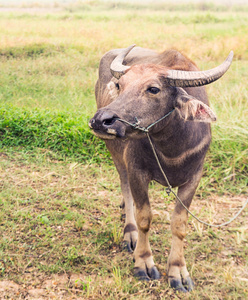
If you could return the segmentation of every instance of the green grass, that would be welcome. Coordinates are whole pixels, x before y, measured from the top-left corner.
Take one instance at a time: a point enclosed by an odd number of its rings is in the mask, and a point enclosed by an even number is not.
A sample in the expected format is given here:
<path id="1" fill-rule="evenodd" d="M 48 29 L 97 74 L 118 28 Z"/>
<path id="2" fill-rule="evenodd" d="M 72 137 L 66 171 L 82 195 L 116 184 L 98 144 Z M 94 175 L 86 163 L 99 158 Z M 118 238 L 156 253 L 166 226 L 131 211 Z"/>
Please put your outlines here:
<path id="1" fill-rule="evenodd" d="M 30 111 L 15 107 L 6 106 L 0 110 L 0 137 L 1 135 L 0 147 L 18 147 L 30 151 L 39 148 L 50 150 L 55 152 L 60 159 L 72 158 L 86 164 L 87 163 L 99 163 L 106 160 L 109 156 L 106 152 L 106 149 L 104 143 L 95 138 L 88 127 L 88 123 L 89 117 L 70 112 L 61 112 L 55 113 L 48 111 L 34 109 Z"/>
<path id="2" fill-rule="evenodd" d="M 100 57 L 108 50 L 133 44 L 162 51 L 167 48 L 177 48 L 194 60 L 203 69 L 212 68 L 224 60 L 231 49 L 236 54 L 232 66 L 224 77 L 207 87 L 211 105 L 219 120 L 212 126 L 213 138 L 211 148 L 207 156 L 202 180 L 191 208 L 196 215 L 208 222 L 221 223 L 231 218 L 247 197 L 248 175 L 248 135 L 247 126 L 248 111 L 247 74 L 248 64 L 247 7 L 242 8 L 210 5 L 202 6 L 190 5 L 185 9 L 169 4 L 162 8 L 157 6 L 149 9 L 145 6 L 103 4 L 97 1 L 77 6 L 66 6 L 61 11 L 42 13 L 0 12 L 0 172 L 0 229 L 2 233 L 0 241 L 0 297 L 19 299 L 29 296 L 52 297 L 102 299 L 245 299 L 248 293 L 247 276 L 247 208 L 232 225 L 221 229 L 212 229 L 201 226 L 189 217 L 189 233 L 186 239 L 186 259 L 192 276 L 196 283 L 196 290 L 189 296 L 175 294 L 168 286 L 166 276 L 166 265 L 171 239 L 169 216 L 173 209 L 175 199 L 167 196 L 163 187 L 152 182 L 150 194 L 154 215 L 150 238 L 155 260 L 162 275 L 161 281 L 147 284 L 136 281 L 132 275 L 132 257 L 122 249 L 122 236 L 123 224 L 120 220 L 121 193 L 117 174 L 103 142 L 94 137 L 88 127 L 88 120 L 96 111 L 94 89 Z M 5 284 L 5 291 L 1 290 L 1 283 Z M 13 286 L 6 287 L 11 281 Z"/>

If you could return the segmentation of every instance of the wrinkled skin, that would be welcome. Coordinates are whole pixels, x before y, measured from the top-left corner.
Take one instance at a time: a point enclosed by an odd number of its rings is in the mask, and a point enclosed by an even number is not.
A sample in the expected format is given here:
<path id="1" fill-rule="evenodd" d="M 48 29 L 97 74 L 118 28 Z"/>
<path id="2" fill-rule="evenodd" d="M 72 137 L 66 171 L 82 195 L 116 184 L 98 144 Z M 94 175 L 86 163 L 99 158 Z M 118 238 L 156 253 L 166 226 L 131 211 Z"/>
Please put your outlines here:
<path id="1" fill-rule="evenodd" d="M 128 251 L 133 252 L 135 262 L 134 275 L 141 280 L 159 279 L 160 275 L 154 263 L 149 241 L 149 231 L 152 220 L 152 213 L 148 193 L 148 188 L 150 181 L 154 180 L 166 186 L 166 182 L 158 166 L 145 133 L 138 130 L 119 120 L 119 118 L 132 123 L 139 121 L 140 126 L 146 127 L 162 117 L 174 108 L 174 110 L 168 117 L 151 128 L 149 133 L 154 144 L 163 169 L 172 187 L 178 187 L 178 195 L 185 205 L 189 208 L 196 189 L 201 178 L 204 158 L 211 140 L 210 122 L 215 120 L 215 116 L 208 105 L 208 101 L 204 87 L 185 88 L 171 87 L 164 81 L 167 68 L 187 70 L 197 70 L 196 65 L 177 51 L 169 51 L 159 55 L 148 49 L 136 48 L 125 58 L 125 63 L 132 67 L 118 80 L 112 77 L 110 70 L 110 64 L 120 50 L 114 50 L 107 53 L 101 60 L 99 71 L 99 77 L 96 87 L 96 97 L 98 110 L 89 125 L 97 136 L 104 139 L 113 159 L 119 174 L 124 202 L 122 206 L 125 211 L 124 244 Z M 171 220 L 172 243 L 167 265 L 168 273 L 168 280 L 171 287 L 182 292 L 192 291 L 194 285 L 187 270 L 183 250 L 183 241 L 186 235 L 187 219 L 188 215 L 186 211 L 177 201 Z"/>

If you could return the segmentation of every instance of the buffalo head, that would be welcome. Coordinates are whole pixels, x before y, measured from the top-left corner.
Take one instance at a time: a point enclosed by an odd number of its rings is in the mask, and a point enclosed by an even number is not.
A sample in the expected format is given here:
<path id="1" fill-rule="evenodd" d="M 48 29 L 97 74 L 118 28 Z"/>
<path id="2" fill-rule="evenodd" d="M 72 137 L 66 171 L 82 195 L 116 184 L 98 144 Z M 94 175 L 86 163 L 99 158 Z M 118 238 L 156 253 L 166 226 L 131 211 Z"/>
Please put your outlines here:
<path id="1" fill-rule="evenodd" d="M 231 52 L 225 62 L 216 68 L 206 71 L 190 71 L 172 70 L 165 66 L 153 64 L 137 64 L 130 67 L 122 64 L 124 59 L 134 46 L 131 46 L 121 52 L 113 61 L 110 68 L 113 78 L 108 84 L 105 92 L 112 98 L 110 104 L 98 110 L 93 118 L 89 121 L 89 126 L 93 129 L 95 134 L 101 138 L 106 139 L 129 137 L 141 137 L 145 134 L 136 130 L 130 124 L 137 123 L 142 127 L 146 128 L 157 120 L 161 118 L 169 112 L 174 110 L 172 114 L 151 129 L 152 133 L 155 133 L 166 127 L 175 116 L 180 117 L 187 121 L 211 122 L 216 120 L 215 115 L 208 105 L 188 94 L 184 88 L 199 87 L 210 83 L 220 78 L 228 69 L 232 61 L 233 53 Z M 123 119 L 128 122 L 122 122 Z"/>

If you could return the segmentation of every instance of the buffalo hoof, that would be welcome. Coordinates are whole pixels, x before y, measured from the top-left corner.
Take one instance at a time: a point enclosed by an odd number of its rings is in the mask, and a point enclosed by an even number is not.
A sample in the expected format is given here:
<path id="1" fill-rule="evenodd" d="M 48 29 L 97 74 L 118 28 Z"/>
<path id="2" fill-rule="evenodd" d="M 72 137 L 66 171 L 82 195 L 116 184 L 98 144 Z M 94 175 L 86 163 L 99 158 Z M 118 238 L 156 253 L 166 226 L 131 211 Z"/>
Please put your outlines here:
<path id="1" fill-rule="evenodd" d="M 126 249 L 127 249 L 127 251 L 131 253 L 135 250 L 138 236 L 138 233 L 136 225 L 132 223 L 129 223 L 125 225 L 124 232 L 124 237 L 123 248 Z"/>
<path id="2" fill-rule="evenodd" d="M 134 241 L 130 240 L 132 241 L 123 241 L 122 246 L 123 249 L 128 251 L 129 253 L 133 253 L 133 251 L 134 251 L 136 247 L 136 243 L 138 242 Z"/>
<path id="3" fill-rule="evenodd" d="M 159 272 L 155 266 L 153 266 L 153 267 L 147 270 L 147 272 L 144 270 L 136 267 L 135 269 L 134 267 L 134 277 L 135 277 L 139 280 L 144 281 L 157 280 L 161 277 Z"/>
<path id="4" fill-rule="evenodd" d="M 169 279 L 169 283 L 172 288 L 177 291 L 185 293 L 192 291 L 194 288 L 194 284 L 191 278 L 189 277 L 186 278 L 182 280 L 178 279 Z"/>
<path id="5" fill-rule="evenodd" d="M 148 273 L 151 279 L 156 280 L 160 279 L 161 277 L 159 272 L 155 266 L 151 267 L 153 268 L 148 269 Z"/>
<path id="6" fill-rule="evenodd" d="M 188 277 L 182 280 L 184 286 L 187 290 L 189 292 L 193 290 L 194 288 L 194 283 L 190 277 L 188 275 Z"/>

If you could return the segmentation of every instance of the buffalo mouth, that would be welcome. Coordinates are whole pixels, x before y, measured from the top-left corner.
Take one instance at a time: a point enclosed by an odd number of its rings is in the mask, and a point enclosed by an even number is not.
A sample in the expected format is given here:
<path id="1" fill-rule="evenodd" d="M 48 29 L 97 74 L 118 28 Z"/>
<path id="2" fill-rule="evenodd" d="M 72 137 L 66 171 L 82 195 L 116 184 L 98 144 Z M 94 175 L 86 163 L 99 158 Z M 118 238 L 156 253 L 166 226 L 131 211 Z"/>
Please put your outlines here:
<path id="1" fill-rule="evenodd" d="M 96 113 L 94 117 L 90 120 L 89 125 L 90 128 L 93 129 L 93 133 L 98 137 L 102 139 L 107 139 L 124 138 L 126 133 L 126 126 L 118 120 L 118 116 L 114 114 L 107 111 L 107 113 L 105 112 L 100 111 Z"/>
<path id="2" fill-rule="evenodd" d="M 94 135 L 102 139 L 113 139 L 117 138 L 117 134 L 116 130 L 110 128 L 106 130 L 108 131 L 103 131 L 98 129 L 94 129 L 94 128 L 91 123 L 90 121 L 89 123 L 89 127 L 94 131 L 92 131 Z"/>

